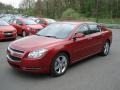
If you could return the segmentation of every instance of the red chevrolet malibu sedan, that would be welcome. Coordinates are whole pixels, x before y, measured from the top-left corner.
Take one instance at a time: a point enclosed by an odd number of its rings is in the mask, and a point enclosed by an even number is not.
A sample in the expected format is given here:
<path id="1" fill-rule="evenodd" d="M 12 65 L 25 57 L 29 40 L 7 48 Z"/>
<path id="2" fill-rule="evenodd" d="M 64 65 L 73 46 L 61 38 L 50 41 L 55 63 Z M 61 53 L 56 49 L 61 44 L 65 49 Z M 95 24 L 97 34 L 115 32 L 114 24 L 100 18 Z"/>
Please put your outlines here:
<path id="1" fill-rule="evenodd" d="M 104 56 L 106 56 L 109 54 L 110 46 L 112 42 L 112 33 L 109 29 L 97 24 L 93 22 L 58 22 L 53 24 L 52 24 L 40 31 L 35 35 L 29 36 L 22 39 L 18 40 L 15 41 L 10 44 L 7 50 L 7 56 L 8 62 L 13 68 L 24 71 L 28 72 L 41 73 L 51 73 L 51 75 L 55 76 L 59 76 L 64 74 L 66 71 L 69 65 L 75 63 L 88 57 L 99 53 Z"/>
<path id="2" fill-rule="evenodd" d="M 10 24 L 14 26 L 17 30 L 17 34 L 20 35 L 24 36 L 23 37 L 33 34 L 35 34 L 42 29 L 43 29 L 43 26 L 39 24 L 38 25 L 35 21 L 28 19 L 18 18 L 20 19 L 11 19 L 9 22 Z"/>
<path id="3" fill-rule="evenodd" d="M 44 27 L 45 27 L 56 22 L 54 19 L 47 18 L 43 18 L 33 17 L 29 17 L 27 18 L 35 21 L 35 22 L 43 26 Z"/>
<path id="4" fill-rule="evenodd" d="M 16 29 L 12 26 L 10 25 L 6 22 L 2 20 L 0 20 L 0 42 L 1 40 L 5 40 L 8 39 L 6 40 L 11 39 L 16 39 L 17 33 Z"/>
<path id="5" fill-rule="evenodd" d="M 39 18 L 34 21 L 40 24 L 44 27 L 45 27 L 56 22 L 54 19 L 44 18 Z"/>

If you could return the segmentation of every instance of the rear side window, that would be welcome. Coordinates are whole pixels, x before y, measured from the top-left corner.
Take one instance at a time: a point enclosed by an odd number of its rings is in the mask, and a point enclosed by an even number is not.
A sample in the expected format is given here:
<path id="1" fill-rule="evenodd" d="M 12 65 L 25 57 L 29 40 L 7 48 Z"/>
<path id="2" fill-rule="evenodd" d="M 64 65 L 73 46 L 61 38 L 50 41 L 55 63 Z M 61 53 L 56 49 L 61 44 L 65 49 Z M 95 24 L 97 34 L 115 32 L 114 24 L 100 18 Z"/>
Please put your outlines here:
<path id="1" fill-rule="evenodd" d="M 95 24 L 91 25 L 93 24 L 89 25 L 90 30 L 90 34 L 91 34 L 95 33 L 100 32 L 100 27 L 99 29 L 98 25 Z"/>
<path id="2" fill-rule="evenodd" d="M 22 23 L 20 20 L 16 20 L 16 24 L 17 24 L 21 25 Z"/>
<path id="3" fill-rule="evenodd" d="M 41 19 L 37 19 L 36 22 L 42 24 L 47 23 L 45 21 Z"/>
<path id="4" fill-rule="evenodd" d="M 14 22 L 12 23 L 15 23 L 15 25 L 17 20 L 16 19 L 12 21 Z"/>
<path id="5" fill-rule="evenodd" d="M 12 24 L 14 21 L 14 19 L 12 19 L 8 21 L 10 22 L 8 23 Z"/>
<path id="6" fill-rule="evenodd" d="M 82 34 L 88 35 L 89 34 L 89 30 L 87 25 L 84 25 L 80 26 L 77 32 L 80 33 L 84 33 Z"/>

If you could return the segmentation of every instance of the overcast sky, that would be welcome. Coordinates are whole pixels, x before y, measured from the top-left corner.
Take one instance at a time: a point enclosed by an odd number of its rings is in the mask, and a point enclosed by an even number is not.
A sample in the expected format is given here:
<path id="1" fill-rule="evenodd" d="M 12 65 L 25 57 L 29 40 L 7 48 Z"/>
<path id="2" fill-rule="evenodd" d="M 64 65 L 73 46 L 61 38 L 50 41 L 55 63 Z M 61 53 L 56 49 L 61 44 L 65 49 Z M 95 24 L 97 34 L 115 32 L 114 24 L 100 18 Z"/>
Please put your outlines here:
<path id="1" fill-rule="evenodd" d="M 18 8 L 20 3 L 22 0 L 0 0 L 0 2 L 7 4 L 9 4 L 15 7 L 16 8 Z"/>

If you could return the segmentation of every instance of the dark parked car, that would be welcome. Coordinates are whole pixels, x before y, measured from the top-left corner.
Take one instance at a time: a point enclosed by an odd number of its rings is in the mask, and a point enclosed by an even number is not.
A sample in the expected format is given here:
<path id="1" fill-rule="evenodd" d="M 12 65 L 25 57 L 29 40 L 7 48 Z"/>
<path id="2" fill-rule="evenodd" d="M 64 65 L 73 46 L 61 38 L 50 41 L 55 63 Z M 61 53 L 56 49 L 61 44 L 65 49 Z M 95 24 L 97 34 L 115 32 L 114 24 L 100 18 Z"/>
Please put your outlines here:
<path id="1" fill-rule="evenodd" d="M 37 33 L 37 35 L 35 35 L 23 38 L 24 39 L 17 40 L 11 43 L 8 48 L 7 51 L 7 55 L 8 63 L 14 68 L 24 71 L 36 73 L 50 73 L 55 76 L 59 76 L 65 73 L 69 65 L 75 63 L 88 57 L 99 53 L 102 55 L 106 56 L 110 53 L 109 52 L 112 41 L 112 31 L 107 28 L 105 28 L 105 27 L 92 22 L 59 22 L 50 25 Z"/>

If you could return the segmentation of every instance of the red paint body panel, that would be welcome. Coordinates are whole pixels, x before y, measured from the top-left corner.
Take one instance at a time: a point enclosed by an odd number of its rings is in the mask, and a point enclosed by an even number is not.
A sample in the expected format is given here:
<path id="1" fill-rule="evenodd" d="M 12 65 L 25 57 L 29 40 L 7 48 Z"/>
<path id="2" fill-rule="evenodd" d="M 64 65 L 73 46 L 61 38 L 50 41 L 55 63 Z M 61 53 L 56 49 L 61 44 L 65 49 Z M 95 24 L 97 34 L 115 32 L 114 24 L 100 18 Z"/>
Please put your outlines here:
<path id="1" fill-rule="evenodd" d="M 16 68 L 23 71 L 33 72 L 42 73 L 48 73 L 50 72 L 51 64 L 54 58 L 58 53 L 63 52 L 67 53 L 69 56 L 70 60 L 70 64 L 72 64 L 78 61 L 82 60 L 82 59 L 87 57 L 101 52 L 105 41 L 108 40 L 111 42 L 112 42 L 112 31 L 102 27 L 101 32 L 100 32 L 88 35 L 83 36 L 85 37 L 78 38 L 75 40 L 73 39 L 73 35 L 74 35 L 76 30 L 79 25 L 84 24 L 83 22 L 77 23 L 79 22 L 73 24 L 76 24 L 76 27 L 66 39 L 59 39 L 46 37 L 38 36 L 34 35 L 26 37 L 22 39 L 13 42 L 8 46 L 11 48 L 17 50 L 15 51 L 19 50 L 19 52 L 23 51 L 24 52 L 22 58 L 20 58 L 20 62 L 17 62 L 13 61 L 9 58 L 8 57 L 8 61 L 12 67 Z M 44 48 L 48 50 L 48 51 L 45 55 L 45 56 L 39 59 L 30 59 L 27 57 L 29 52 L 33 51 L 40 48 Z M 11 54 L 11 52 L 8 48 L 8 56 L 10 52 Z M 66 23 L 65 21 L 64 23 Z"/>
<path id="2" fill-rule="evenodd" d="M 17 33 L 16 29 L 12 26 L 0 26 L 0 40 L 13 39 L 15 39 L 17 35 Z"/>
<path id="3" fill-rule="evenodd" d="M 28 34 L 26 35 L 32 35 L 30 34 L 34 35 L 35 34 L 42 29 L 43 29 L 43 26 L 39 24 L 31 25 L 26 25 L 23 21 L 23 19 L 19 19 L 22 23 L 24 25 L 21 25 L 13 23 L 11 25 L 15 27 L 17 30 L 17 34 L 21 35 L 23 30 Z"/>

